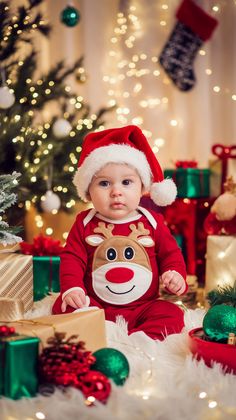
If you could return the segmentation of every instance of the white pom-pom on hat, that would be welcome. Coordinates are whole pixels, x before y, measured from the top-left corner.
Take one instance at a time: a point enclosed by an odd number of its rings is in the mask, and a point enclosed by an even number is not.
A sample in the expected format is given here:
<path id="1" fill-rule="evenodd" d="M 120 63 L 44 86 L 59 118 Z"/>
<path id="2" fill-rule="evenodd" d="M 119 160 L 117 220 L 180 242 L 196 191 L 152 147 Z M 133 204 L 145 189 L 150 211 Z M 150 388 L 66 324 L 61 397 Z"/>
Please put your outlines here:
<path id="1" fill-rule="evenodd" d="M 176 185 L 172 179 L 171 178 L 167 178 L 162 181 L 153 183 L 150 190 L 150 196 L 153 201 L 158 205 L 161 206 L 165 206 L 172 203 L 175 199 L 177 195 L 177 189 Z"/>

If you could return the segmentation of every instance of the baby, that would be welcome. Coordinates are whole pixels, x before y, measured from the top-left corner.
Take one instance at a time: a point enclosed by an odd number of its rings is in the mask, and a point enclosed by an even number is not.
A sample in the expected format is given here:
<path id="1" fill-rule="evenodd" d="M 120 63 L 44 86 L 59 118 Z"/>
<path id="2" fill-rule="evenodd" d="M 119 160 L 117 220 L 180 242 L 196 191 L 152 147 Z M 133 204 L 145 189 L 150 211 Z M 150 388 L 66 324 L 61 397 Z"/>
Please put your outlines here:
<path id="1" fill-rule="evenodd" d="M 158 205 L 167 205 L 174 201 L 177 192 L 174 182 L 170 179 L 164 179 L 161 168 L 146 138 L 138 127 L 130 125 L 125 127 L 106 130 L 88 134 L 84 141 L 77 172 L 74 178 L 79 197 L 83 200 L 92 202 L 93 208 L 80 213 L 70 231 L 64 250 L 61 255 L 60 275 L 61 293 L 53 307 L 53 314 L 86 310 L 93 307 L 104 308 L 106 320 L 115 321 L 119 314 L 127 321 L 129 334 L 141 330 L 154 339 L 163 340 L 167 334 L 180 332 L 184 325 L 183 312 L 176 304 L 159 299 L 159 280 L 170 293 L 181 295 L 187 291 L 185 264 L 180 249 L 164 222 L 162 215 L 139 206 L 141 196 L 149 191 L 152 200 Z"/>

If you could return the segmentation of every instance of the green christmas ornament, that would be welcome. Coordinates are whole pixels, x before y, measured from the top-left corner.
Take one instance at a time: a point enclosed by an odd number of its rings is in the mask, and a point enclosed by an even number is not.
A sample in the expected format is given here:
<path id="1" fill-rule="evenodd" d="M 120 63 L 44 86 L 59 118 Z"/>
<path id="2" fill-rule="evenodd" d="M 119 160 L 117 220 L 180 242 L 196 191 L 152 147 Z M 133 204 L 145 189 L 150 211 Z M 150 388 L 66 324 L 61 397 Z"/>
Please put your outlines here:
<path id="1" fill-rule="evenodd" d="M 75 8 L 71 6 L 67 6 L 61 13 L 61 22 L 65 24 L 65 25 L 69 27 L 73 27 L 76 26 L 80 19 L 80 16 L 79 11 Z"/>
<path id="2" fill-rule="evenodd" d="M 210 308 L 206 314 L 203 320 L 203 329 L 205 333 L 212 341 L 221 342 L 227 342 L 228 337 L 230 332 L 236 334 L 236 308 L 228 305 L 220 304 L 221 305 L 216 305 Z"/>
<path id="3" fill-rule="evenodd" d="M 129 364 L 127 359 L 125 355 L 121 352 L 115 349 L 111 348 L 102 348 L 102 349 L 95 351 L 93 354 L 97 361 L 92 365 L 92 369 L 101 372 L 109 378 L 113 380 L 117 385 L 123 385 L 129 374 Z"/>

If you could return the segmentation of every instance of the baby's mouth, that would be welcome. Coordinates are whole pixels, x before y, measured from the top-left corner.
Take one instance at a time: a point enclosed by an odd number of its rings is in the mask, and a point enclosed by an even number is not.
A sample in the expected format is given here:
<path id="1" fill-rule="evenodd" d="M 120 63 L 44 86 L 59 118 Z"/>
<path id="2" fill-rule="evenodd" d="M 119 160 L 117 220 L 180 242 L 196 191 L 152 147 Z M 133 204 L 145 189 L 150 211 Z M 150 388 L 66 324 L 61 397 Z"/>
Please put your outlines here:
<path id="1" fill-rule="evenodd" d="M 116 202 L 112 204 L 111 207 L 116 208 L 120 208 L 124 207 L 124 204 L 122 203 L 117 202 L 116 204 Z"/>

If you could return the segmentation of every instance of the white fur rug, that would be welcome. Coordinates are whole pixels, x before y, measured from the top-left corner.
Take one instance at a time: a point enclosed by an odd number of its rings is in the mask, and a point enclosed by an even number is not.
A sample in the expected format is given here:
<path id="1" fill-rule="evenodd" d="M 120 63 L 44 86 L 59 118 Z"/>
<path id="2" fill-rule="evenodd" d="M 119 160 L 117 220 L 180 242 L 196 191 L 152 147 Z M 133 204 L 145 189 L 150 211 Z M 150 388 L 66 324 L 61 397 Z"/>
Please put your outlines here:
<path id="1" fill-rule="evenodd" d="M 146 419 L 169 420 L 203 420 L 236 419 L 236 375 L 230 374 L 224 375 L 219 364 L 215 364 L 213 368 L 206 367 L 204 363 L 193 360 L 188 348 L 188 331 L 193 328 L 201 326 L 204 313 L 202 309 L 189 310 L 185 311 L 185 330 L 180 334 L 175 334 L 168 337 L 162 342 L 154 341 L 141 332 L 127 336 L 125 323 L 120 320 L 115 324 L 108 321 L 106 323 L 108 346 L 115 348 L 123 352 L 129 360 L 130 368 L 130 375 L 123 387 L 112 384 L 112 391 L 106 405 L 98 403 L 92 407 L 85 406 L 81 392 L 69 387 L 65 394 L 58 390 L 51 397 L 40 396 L 30 399 L 23 399 L 15 401 L 4 398 L 0 399 L 0 420 L 34 420 L 38 419 L 55 420 L 91 420 L 95 419 L 116 420 L 141 420 Z M 34 317 L 48 314 L 48 305 L 40 304 L 33 313 Z M 33 317 L 31 312 L 28 317 Z M 48 302 L 47 298 L 43 301 Z"/>

